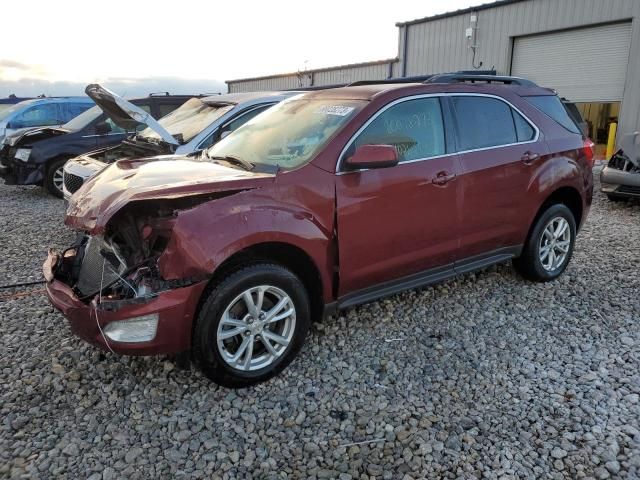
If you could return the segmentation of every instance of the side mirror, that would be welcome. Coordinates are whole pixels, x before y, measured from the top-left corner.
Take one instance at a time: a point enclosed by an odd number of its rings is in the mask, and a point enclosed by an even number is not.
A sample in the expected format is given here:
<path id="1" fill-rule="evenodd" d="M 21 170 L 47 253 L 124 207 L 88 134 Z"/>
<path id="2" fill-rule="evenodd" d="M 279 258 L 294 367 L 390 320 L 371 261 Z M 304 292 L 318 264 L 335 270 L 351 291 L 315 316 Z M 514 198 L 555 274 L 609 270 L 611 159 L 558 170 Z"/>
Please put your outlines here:
<path id="1" fill-rule="evenodd" d="M 231 132 L 231 130 L 224 130 L 220 135 L 219 140 L 221 140 L 228 136 Z"/>
<path id="2" fill-rule="evenodd" d="M 97 123 L 95 126 L 95 133 L 98 135 L 104 135 L 108 133 L 110 133 L 111 129 L 109 125 L 105 122 L 104 121 Z"/>
<path id="3" fill-rule="evenodd" d="M 391 145 L 362 145 L 356 149 L 355 154 L 346 160 L 346 165 L 352 169 L 361 169 L 384 168 L 391 167 L 397 165 L 399 160 L 396 147 Z"/>

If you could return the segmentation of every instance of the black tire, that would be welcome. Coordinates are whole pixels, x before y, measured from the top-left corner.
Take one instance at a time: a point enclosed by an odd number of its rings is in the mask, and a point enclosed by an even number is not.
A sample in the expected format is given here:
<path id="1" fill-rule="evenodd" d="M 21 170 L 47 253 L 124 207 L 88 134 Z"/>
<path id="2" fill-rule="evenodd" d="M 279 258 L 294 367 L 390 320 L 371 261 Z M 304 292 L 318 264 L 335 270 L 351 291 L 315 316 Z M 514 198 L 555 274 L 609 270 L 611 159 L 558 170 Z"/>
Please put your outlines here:
<path id="1" fill-rule="evenodd" d="M 623 202 L 627 200 L 625 197 L 623 197 L 613 194 L 607 194 L 607 196 L 610 201 L 617 202 Z"/>
<path id="2" fill-rule="evenodd" d="M 245 267 L 230 274 L 211 289 L 205 292 L 204 302 L 197 317 L 193 332 L 192 344 L 194 359 L 208 378 L 220 385 L 232 388 L 242 388 L 268 380 L 279 373 L 290 364 L 303 345 L 310 325 L 310 306 L 308 294 L 302 282 L 289 270 L 279 265 L 262 263 Z M 244 371 L 233 367 L 223 358 L 218 346 L 218 327 L 225 311 L 237 297 L 247 290 L 262 285 L 269 285 L 281 290 L 290 298 L 295 309 L 295 322 L 291 339 L 282 352 L 268 366 L 252 371 Z M 264 348 L 257 339 L 252 348 Z"/>
<path id="3" fill-rule="evenodd" d="M 61 188 L 59 189 L 56 185 L 57 181 L 56 176 L 56 172 L 61 170 L 64 166 L 68 159 L 66 158 L 59 158 L 51 161 L 47 167 L 44 183 L 44 186 L 49 193 L 54 196 L 59 198 L 63 198 L 63 193 Z"/>
<path id="4" fill-rule="evenodd" d="M 565 204 L 553 204 L 546 209 L 537 219 L 528 237 L 520 257 L 514 260 L 513 263 L 517 271 L 524 277 L 532 281 L 545 282 L 553 280 L 560 276 L 564 271 L 570 262 L 576 238 L 576 223 L 572 212 Z M 562 263 L 555 268 L 548 270 L 543 266 L 539 251 L 544 231 L 549 222 L 559 217 L 567 221 L 570 233 L 568 250 Z"/>

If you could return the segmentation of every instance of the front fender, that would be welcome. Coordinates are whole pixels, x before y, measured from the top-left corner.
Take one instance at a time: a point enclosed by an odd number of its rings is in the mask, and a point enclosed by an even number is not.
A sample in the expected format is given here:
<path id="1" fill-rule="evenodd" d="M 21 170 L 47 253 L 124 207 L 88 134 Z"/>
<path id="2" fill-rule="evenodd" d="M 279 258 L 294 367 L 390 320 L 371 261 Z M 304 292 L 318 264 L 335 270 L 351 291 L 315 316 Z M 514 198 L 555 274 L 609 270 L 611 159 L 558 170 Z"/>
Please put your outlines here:
<path id="1" fill-rule="evenodd" d="M 330 274 L 332 270 L 331 248 L 333 215 L 328 216 L 324 219 L 300 208 L 300 204 L 284 204 L 275 202 L 256 191 L 245 191 L 228 197 L 203 204 L 189 210 L 179 212 L 168 245 L 157 262 L 162 278 L 169 280 L 212 274 L 224 261 L 240 251 L 252 246 L 269 242 L 278 242 L 292 245 L 307 253 L 315 264 L 320 274 L 325 292 L 329 292 L 331 283 Z"/>

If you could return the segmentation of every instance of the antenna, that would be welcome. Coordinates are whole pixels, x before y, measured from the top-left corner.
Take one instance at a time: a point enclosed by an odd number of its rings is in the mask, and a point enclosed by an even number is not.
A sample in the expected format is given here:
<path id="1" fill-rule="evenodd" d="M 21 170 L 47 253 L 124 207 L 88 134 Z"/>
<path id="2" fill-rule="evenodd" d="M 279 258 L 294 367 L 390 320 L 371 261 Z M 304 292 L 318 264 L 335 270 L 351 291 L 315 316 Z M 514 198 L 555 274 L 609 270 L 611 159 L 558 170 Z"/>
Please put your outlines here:
<path id="1" fill-rule="evenodd" d="M 465 36 L 469 44 L 468 47 L 472 50 L 473 54 L 472 59 L 472 66 L 474 69 L 478 69 L 482 67 L 483 63 L 481 60 L 476 66 L 476 55 L 478 47 L 477 40 L 477 32 L 478 16 L 477 12 L 473 12 L 470 17 L 470 26 L 465 29 Z"/>

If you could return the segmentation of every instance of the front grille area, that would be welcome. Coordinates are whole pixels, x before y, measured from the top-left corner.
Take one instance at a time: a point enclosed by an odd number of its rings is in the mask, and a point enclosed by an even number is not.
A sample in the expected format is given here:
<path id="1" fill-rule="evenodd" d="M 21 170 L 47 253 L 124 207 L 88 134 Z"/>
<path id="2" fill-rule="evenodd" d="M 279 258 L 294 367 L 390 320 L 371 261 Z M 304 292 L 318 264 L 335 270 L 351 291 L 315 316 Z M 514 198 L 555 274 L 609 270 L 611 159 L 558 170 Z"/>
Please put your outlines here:
<path id="1" fill-rule="evenodd" d="M 620 193 L 636 195 L 640 195 L 640 187 L 636 186 L 620 185 L 616 191 L 616 193 Z"/>
<path id="2" fill-rule="evenodd" d="M 84 247 L 84 253 L 81 264 L 78 277 L 77 287 L 81 294 L 86 295 L 92 294 L 98 292 L 101 286 L 105 286 L 110 284 L 119 278 L 119 274 L 125 271 L 126 267 L 119 258 L 113 247 L 107 243 L 100 237 L 90 237 Z"/>
<path id="3" fill-rule="evenodd" d="M 74 193 L 82 186 L 84 181 L 82 177 L 72 174 L 64 172 L 64 186 L 70 193 Z"/>

